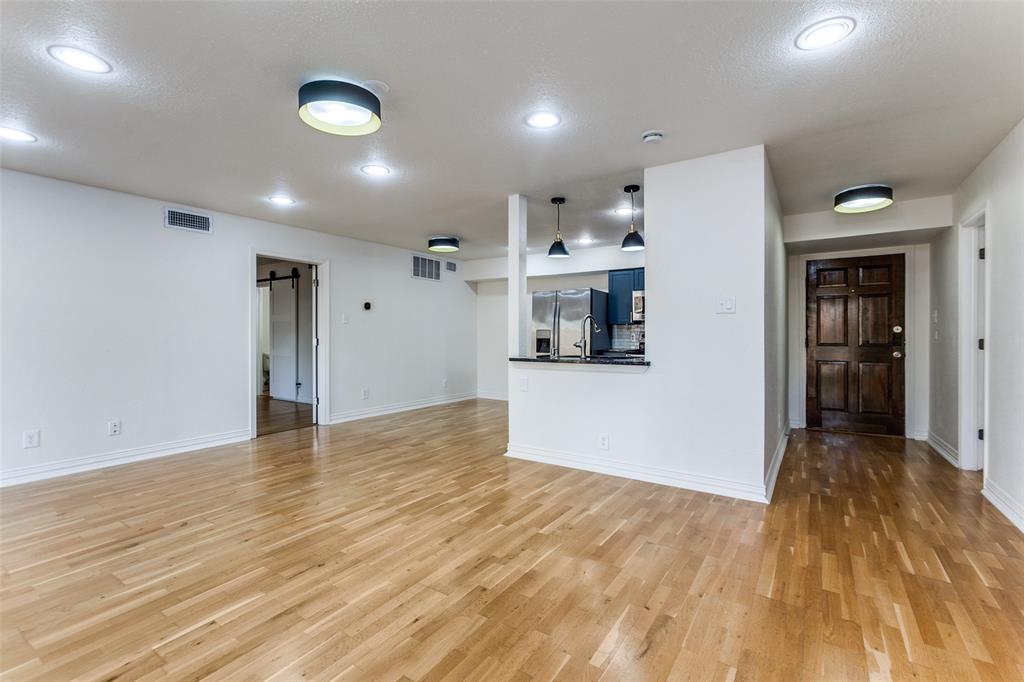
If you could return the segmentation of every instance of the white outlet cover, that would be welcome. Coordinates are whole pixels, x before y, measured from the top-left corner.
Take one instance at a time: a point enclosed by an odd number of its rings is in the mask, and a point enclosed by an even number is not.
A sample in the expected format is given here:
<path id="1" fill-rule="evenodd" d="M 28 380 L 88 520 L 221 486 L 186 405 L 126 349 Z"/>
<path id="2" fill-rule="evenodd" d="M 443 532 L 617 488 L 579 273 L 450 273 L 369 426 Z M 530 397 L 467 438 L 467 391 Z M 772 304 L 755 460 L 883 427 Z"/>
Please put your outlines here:
<path id="1" fill-rule="evenodd" d="M 361 397 L 364 401 L 365 400 L 369 399 L 369 394 L 370 392 L 368 388 L 363 388 L 361 392 Z"/>
<path id="2" fill-rule="evenodd" d="M 528 377 L 524 377 L 520 377 L 519 382 L 519 390 L 522 392 L 529 392 L 529 381 Z"/>
<path id="3" fill-rule="evenodd" d="M 600 433 L 598 439 L 599 443 L 599 448 L 603 450 L 609 450 L 609 435 L 606 433 Z"/>
<path id="4" fill-rule="evenodd" d="M 22 448 L 37 448 L 40 444 L 40 430 L 38 429 L 23 431 Z"/>
<path id="5" fill-rule="evenodd" d="M 721 297 L 717 300 L 715 312 L 717 314 L 736 314 L 736 297 L 732 296 L 724 296 L 726 297 Z"/>

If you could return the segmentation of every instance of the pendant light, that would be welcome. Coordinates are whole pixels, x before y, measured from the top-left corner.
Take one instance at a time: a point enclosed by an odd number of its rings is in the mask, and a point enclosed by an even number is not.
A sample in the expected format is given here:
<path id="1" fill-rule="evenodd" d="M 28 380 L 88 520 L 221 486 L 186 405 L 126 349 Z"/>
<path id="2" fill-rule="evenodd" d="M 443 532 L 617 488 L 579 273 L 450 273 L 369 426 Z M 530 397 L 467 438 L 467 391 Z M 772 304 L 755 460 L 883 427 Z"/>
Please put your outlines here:
<path id="1" fill-rule="evenodd" d="M 568 258 L 569 254 L 568 250 L 563 241 L 560 231 L 560 206 L 566 202 L 565 197 L 553 197 L 550 202 L 556 206 L 556 234 L 555 239 L 550 247 L 547 256 L 553 258 Z"/>
<path id="2" fill-rule="evenodd" d="M 630 213 L 631 219 L 628 233 L 624 238 L 621 245 L 621 250 L 626 251 L 640 251 L 645 249 L 645 243 L 641 234 L 636 230 L 634 220 L 635 209 L 634 202 L 634 193 L 641 189 L 638 185 L 632 184 L 624 187 L 624 191 L 628 193 L 630 197 Z"/>
<path id="3" fill-rule="evenodd" d="M 890 206 L 893 202 L 893 190 L 889 186 L 877 184 L 869 184 L 846 189 L 836 194 L 834 198 L 834 211 L 840 213 L 863 213 L 878 210 Z"/>

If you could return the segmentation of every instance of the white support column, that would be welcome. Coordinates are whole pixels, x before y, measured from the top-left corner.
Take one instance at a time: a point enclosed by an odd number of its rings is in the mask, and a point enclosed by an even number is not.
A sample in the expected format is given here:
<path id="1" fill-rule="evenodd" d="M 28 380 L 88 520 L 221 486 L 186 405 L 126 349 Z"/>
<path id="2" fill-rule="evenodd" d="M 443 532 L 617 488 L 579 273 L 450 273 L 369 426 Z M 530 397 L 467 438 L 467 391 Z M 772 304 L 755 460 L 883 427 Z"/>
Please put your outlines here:
<path id="1" fill-rule="evenodd" d="M 526 356 L 528 351 L 529 337 L 530 299 L 527 293 L 527 217 L 528 201 L 526 195 L 512 194 L 508 198 L 508 356 Z"/>

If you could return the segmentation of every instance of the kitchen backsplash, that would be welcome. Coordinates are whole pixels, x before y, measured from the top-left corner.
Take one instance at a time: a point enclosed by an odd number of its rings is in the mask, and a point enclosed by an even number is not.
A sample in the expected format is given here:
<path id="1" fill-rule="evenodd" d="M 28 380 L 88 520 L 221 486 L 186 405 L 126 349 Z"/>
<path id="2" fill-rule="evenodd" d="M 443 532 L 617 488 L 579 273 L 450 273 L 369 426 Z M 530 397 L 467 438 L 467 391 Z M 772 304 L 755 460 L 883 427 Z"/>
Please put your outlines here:
<path id="1" fill-rule="evenodd" d="M 626 351 L 627 350 L 639 350 L 641 346 L 641 342 L 644 332 L 644 324 L 634 324 L 632 325 L 611 325 L 611 348 L 614 350 Z"/>

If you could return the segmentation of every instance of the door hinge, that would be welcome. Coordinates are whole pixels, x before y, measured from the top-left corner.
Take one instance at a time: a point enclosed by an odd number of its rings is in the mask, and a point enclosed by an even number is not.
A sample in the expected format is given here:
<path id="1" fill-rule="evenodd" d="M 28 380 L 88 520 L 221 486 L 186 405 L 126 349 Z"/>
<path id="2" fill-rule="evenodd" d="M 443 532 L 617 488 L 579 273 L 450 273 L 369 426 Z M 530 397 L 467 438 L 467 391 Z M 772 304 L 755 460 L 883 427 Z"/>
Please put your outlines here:
<path id="1" fill-rule="evenodd" d="M 314 347 L 319 347 L 319 339 L 318 337 L 314 339 Z"/>
<path id="2" fill-rule="evenodd" d="M 319 286 L 319 282 L 318 278 L 314 278 L 313 281 L 313 285 L 314 287 L 318 287 Z"/>
<path id="3" fill-rule="evenodd" d="M 985 342 L 984 338 L 980 338 L 979 340 L 978 338 L 978 349 L 980 350 L 984 350 L 985 348 Z"/>
<path id="4" fill-rule="evenodd" d="M 981 261 L 985 259 L 985 249 L 984 247 L 979 249 L 978 253 L 978 257 Z"/>
<path id="5" fill-rule="evenodd" d="M 978 440 L 984 440 L 984 429 L 978 429 Z"/>

